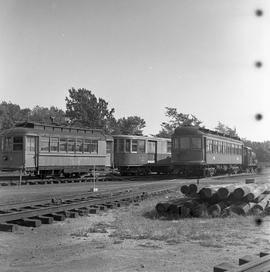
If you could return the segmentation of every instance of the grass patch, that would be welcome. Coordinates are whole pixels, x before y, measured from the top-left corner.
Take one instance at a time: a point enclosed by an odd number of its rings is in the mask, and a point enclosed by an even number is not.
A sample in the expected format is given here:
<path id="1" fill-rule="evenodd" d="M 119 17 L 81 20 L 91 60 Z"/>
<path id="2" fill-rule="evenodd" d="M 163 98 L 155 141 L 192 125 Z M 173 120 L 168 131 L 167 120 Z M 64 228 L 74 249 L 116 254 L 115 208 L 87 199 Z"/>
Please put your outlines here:
<path id="1" fill-rule="evenodd" d="M 215 240 L 214 239 L 210 239 L 206 241 L 200 241 L 200 242 L 199 244 L 204 247 L 212 247 L 219 248 L 223 248 L 223 245 L 222 245 Z"/>
<path id="2" fill-rule="evenodd" d="M 113 223 L 115 230 L 110 236 L 122 239 L 134 239 L 139 240 L 143 239 L 164 241 L 168 244 L 176 244 L 182 242 L 195 242 L 204 247 L 214 247 L 219 248 L 224 247 L 231 242 L 240 243 L 254 232 L 255 225 L 253 223 L 252 218 L 248 217 L 210 218 L 189 218 L 177 220 L 166 220 L 159 218 L 154 208 L 156 204 L 163 200 L 157 199 L 153 199 L 142 202 L 140 206 L 132 207 L 125 211 L 118 212 L 115 220 Z"/>
<path id="3" fill-rule="evenodd" d="M 73 233 L 71 233 L 71 236 L 78 237 L 88 237 L 90 233 L 108 233 L 107 228 L 109 228 L 112 226 L 108 224 L 103 222 L 94 223 L 94 224 L 88 228 L 81 229 Z"/>

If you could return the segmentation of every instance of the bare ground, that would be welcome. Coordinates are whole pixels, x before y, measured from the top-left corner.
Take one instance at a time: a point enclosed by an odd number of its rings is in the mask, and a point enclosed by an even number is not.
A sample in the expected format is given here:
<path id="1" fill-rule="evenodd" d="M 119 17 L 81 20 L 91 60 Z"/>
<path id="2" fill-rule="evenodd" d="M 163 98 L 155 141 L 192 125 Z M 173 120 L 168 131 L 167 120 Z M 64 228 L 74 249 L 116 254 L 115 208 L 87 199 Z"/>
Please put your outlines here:
<path id="1" fill-rule="evenodd" d="M 153 210 L 156 203 L 162 199 L 155 199 L 145 201 L 138 206 L 132 206 L 109 211 L 98 215 L 93 215 L 72 219 L 67 219 L 63 222 L 58 222 L 51 225 L 43 225 L 38 228 L 32 228 L 20 227 L 19 231 L 12 233 L 0 232 L 0 260 L 1 266 L 0 271 L 6 272 L 63 271 L 151 271 L 213 271 L 213 266 L 225 261 L 237 263 L 239 257 L 248 254 L 254 254 L 263 251 L 270 251 L 270 217 L 265 217 L 262 224 L 258 227 L 253 217 L 237 217 L 209 219 L 210 218 L 174 220 L 157 219 Z"/>

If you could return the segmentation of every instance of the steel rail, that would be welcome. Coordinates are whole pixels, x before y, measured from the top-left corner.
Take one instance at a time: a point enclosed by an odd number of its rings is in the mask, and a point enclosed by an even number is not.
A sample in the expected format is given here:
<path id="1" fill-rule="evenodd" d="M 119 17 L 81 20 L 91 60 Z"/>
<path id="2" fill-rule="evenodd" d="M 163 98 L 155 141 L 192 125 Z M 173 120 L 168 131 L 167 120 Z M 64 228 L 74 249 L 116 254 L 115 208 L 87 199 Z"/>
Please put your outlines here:
<path id="1" fill-rule="evenodd" d="M 93 182 L 94 177 L 67 178 L 64 177 L 39 179 L 35 177 L 23 176 L 21 185 L 42 185 L 51 184 L 74 183 L 84 183 Z M 101 175 L 96 177 L 96 181 L 116 181 L 137 180 L 142 178 L 145 179 L 149 179 L 154 178 L 158 179 L 171 178 L 186 178 L 184 177 L 180 177 L 176 175 L 170 174 L 159 174 L 161 175 L 153 174 L 148 175 L 138 175 L 130 176 L 108 175 Z M 0 176 L 0 186 L 14 186 L 19 185 L 19 176 Z M 238 173 L 240 174 L 222 175 L 210 177 L 205 178 L 216 179 L 233 178 L 249 176 L 257 177 L 260 174 L 252 173 Z M 195 177 L 189 177 L 193 179 L 197 177 Z M 203 177 L 199 179 L 204 179 Z"/>
<path id="2" fill-rule="evenodd" d="M 154 187 L 162 186 L 160 187 L 166 186 L 168 185 L 160 184 L 153 184 L 153 182 L 147 182 L 143 184 L 130 184 L 126 185 L 120 184 L 118 186 L 112 185 L 100 190 L 99 191 L 98 193 L 89 191 L 84 193 L 84 192 L 81 193 L 79 192 L 75 194 L 67 194 L 51 195 L 50 197 L 36 200 L 32 200 L 21 202 L 12 201 L 3 203 L 0 203 L 0 210 L 5 209 L 9 209 L 26 206 L 44 204 L 51 202 L 53 198 L 58 199 L 65 200 L 74 199 L 79 197 L 81 198 L 86 197 L 96 198 L 104 195 L 108 195 L 114 193 L 119 193 L 132 190 L 143 189 L 150 186 L 156 186 Z M 171 182 L 174 180 L 171 180 L 167 182 Z M 115 188 L 109 188 L 111 187 L 117 187 Z"/>
<path id="3" fill-rule="evenodd" d="M 36 206 L 23 208 L 20 210 L 12 212 L 8 211 L 5 213 L 0 214 L 0 223 L 4 223 L 17 220 L 40 216 L 49 214 L 62 212 L 70 210 L 78 209 L 91 206 L 100 205 L 111 202 L 116 201 L 127 199 L 133 200 L 138 197 L 141 197 L 145 195 L 151 195 L 155 193 L 160 193 L 165 191 L 169 191 L 180 187 L 175 185 L 170 187 L 167 186 L 163 188 L 154 189 L 146 190 L 148 191 L 139 190 L 135 192 L 130 193 L 130 192 L 119 195 L 112 196 L 108 196 L 105 198 L 85 200 L 81 200 L 73 201 L 70 203 L 53 204 L 53 203 L 42 205 L 40 205 L 41 207 Z"/>

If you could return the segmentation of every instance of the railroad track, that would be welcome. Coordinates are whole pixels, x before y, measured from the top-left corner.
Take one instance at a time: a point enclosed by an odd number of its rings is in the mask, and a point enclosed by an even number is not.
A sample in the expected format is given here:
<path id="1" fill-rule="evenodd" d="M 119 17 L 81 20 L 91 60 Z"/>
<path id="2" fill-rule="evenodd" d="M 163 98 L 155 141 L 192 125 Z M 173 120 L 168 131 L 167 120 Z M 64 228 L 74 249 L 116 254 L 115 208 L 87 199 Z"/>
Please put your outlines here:
<path id="1" fill-rule="evenodd" d="M 122 184 L 118 185 L 112 184 L 106 185 L 106 188 L 99 188 L 98 193 L 91 190 L 92 188 L 89 191 L 83 192 L 59 194 L 50 195 L 49 197 L 45 197 L 36 199 L 32 199 L 28 201 L 18 201 L 0 202 L 0 211 L 4 209 L 20 208 L 21 207 L 42 204 L 50 203 L 54 199 L 68 200 L 80 198 L 86 198 L 90 197 L 94 198 L 101 197 L 105 197 L 114 194 L 114 195 L 119 194 L 125 192 L 131 192 L 137 189 L 146 190 L 150 187 L 164 186 L 164 184 L 154 184 L 150 182 L 139 185 L 135 183 L 131 184 Z"/>
<path id="2" fill-rule="evenodd" d="M 34 201 L 22 203 L 17 203 L 2 205 L 0 207 L 0 230 L 5 231 L 12 231 L 16 230 L 18 225 L 33 227 L 37 227 L 43 224 L 49 224 L 55 221 L 62 221 L 67 217 L 75 218 L 79 215 L 84 215 L 90 213 L 97 213 L 108 209 L 109 208 L 114 208 L 140 201 L 150 196 L 168 192 L 179 187 L 175 185 L 173 186 L 159 185 L 154 188 L 150 186 L 149 188 L 138 188 L 131 191 L 127 190 L 122 191 L 106 192 L 98 194 L 82 195 L 75 197 L 56 199 L 53 201 L 44 200 L 40 201 Z"/>
<path id="3" fill-rule="evenodd" d="M 73 183 L 83 183 L 92 182 L 94 181 L 94 177 L 81 178 L 55 178 L 39 179 L 31 177 L 23 177 L 21 181 L 20 182 L 20 177 L 16 176 L 12 176 L 10 177 L 0 177 L 0 186 L 8 186 L 29 185 L 41 185 L 52 184 Z M 120 181 L 125 179 L 125 178 L 117 176 L 101 176 L 95 178 L 95 181 Z"/>
<path id="4" fill-rule="evenodd" d="M 84 183 L 93 182 L 95 177 L 68 178 L 54 178 L 38 179 L 34 177 L 23 176 L 20 183 L 20 176 L 0 176 L 0 186 L 8 186 L 31 185 L 41 185 L 54 184 L 77 183 Z M 163 175 L 151 174 L 153 175 L 125 176 L 114 175 L 96 176 L 95 181 L 135 181 L 149 179 L 155 179 L 157 180 L 169 178 L 170 179 L 175 178 L 180 179 L 178 178 L 184 179 L 176 175 Z M 210 178 L 216 180 L 227 178 L 235 178 L 240 177 L 251 176 L 255 177 L 259 175 L 248 173 L 250 174 L 242 173 L 238 174 L 229 175 L 221 176 L 214 176 Z M 191 177 L 187 179 L 193 179 L 196 177 Z"/>
<path id="5" fill-rule="evenodd" d="M 234 265 L 229 263 L 222 263 L 214 267 L 214 272 L 265 272 L 269 272 L 270 270 L 270 253 L 260 252 L 259 254 L 255 255 L 247 255 L 240 258 L 239 259 L 239 266 Z"/>
<path id="6" fill-rule="evenodd" d="M 154 175 L 150 175 L 128 176 L 110 175 L 91 177 L 68 178 L 52 178 L 54 177 L 44 179 L 40 179 L 33 177 L 23 176 L 21 182 L 20 181 L 20 177 L 18 176 L 0 176 L 0 186 L 7 186 L 30 185 L 41 185 L 52 184 L 75 183 L 84 183 L 96 181 L 134 181 L 144 179 L 157 179 L 157 180 L 161 179 L 172 178 L 177 177 L 173 175 L 162 175 L 152 174 Z"/>

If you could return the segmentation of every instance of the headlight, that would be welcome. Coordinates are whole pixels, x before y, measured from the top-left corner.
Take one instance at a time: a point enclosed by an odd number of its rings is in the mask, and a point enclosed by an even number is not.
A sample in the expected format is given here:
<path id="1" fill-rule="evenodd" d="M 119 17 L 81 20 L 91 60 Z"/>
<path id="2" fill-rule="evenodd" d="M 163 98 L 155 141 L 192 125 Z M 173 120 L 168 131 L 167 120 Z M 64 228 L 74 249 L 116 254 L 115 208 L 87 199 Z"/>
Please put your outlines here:
<path id="1" fill-rule="evenodd" d="M 8 159 L 8 156 L 4 156 L 1 158 L 5 161 L 9 160 Z"/>

